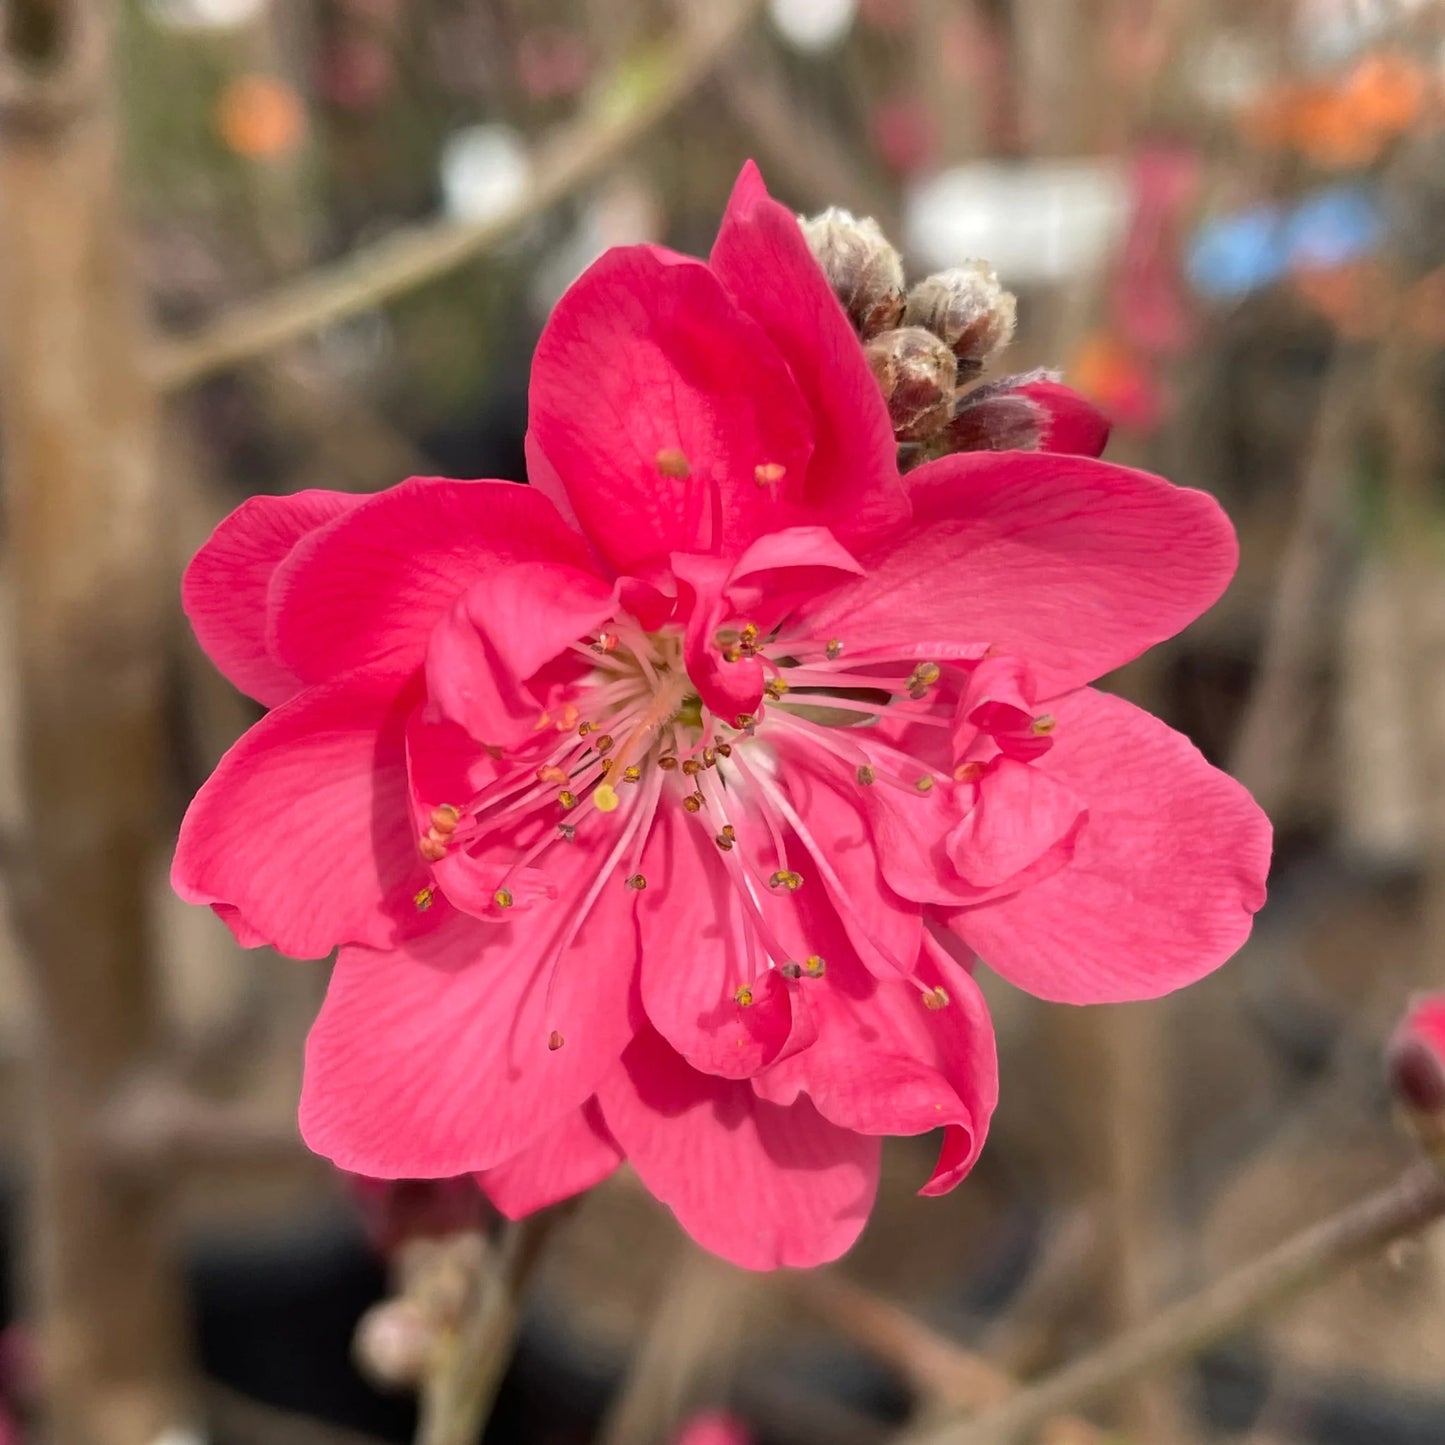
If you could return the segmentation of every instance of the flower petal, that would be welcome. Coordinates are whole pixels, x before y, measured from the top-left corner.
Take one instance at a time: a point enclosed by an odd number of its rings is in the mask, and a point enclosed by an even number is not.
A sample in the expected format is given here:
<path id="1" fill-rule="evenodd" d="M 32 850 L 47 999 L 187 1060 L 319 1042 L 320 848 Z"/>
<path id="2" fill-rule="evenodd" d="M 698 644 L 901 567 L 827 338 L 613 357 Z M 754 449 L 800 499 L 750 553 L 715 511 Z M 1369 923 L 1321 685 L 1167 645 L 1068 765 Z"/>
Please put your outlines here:
<path id="1" fill-rule="evenodd" d="M 1073 389 L 1051 380 L 1040 380 L 1018 387 L 1019 394 L 1028 398 L 1042 409 L 1044 417 L 1039 445 L 1043 451 L 1074 454 L 1094 458 L 1101 456 L 1108 442 L 1112 424 L 1100 410 Z"/>
<path id="2" fill-rule="evenodd" d="M 618 570 L 635 570 L 676 550 L 733 556 L 755 537 L 795 519 L 789 499 L 804 474 L 812 445 L 807 408 L 787 368 L 761 329 L 741 312 L 705 265 L 644 245 L 609 250 L 560 300 L 536 348 L 529 403 L 532 454 L 556 470 L 582 528 L 600 553 Z M 759 483 L 759 466 L 781 467 L 776 486 Z"/>
<path id="3" fill-rule="evenodd" d="M 272 646 L 276 656 L 305 680 L 315 682 L 362 665 L 384 665 L 406 673 L 420 665 L 433 628 L 460 595 L 491 567 L 510 562 L 547 561 L 588 570 L 587 548 L 544 496 L 531 488 L 508 482 L 413 478 L 371 498 L 345 516 L 308 536 L 277 570 L 271 585 Z"/>
<path id="4" fill-rule="evenodd" d="M 1052 870 L 1065 866 L 1087 814 L 1086 803 L 1073 789 L 1039 766 L 1000 756 L 975 785 L 976 799 L 947 837 L 947 851 L 957 875 L 975 889 L 1005 888 L 1026 872 L 1035 877 L 1041 864 Z"/>
<path id="5" fill-rule="evenodd" d="M 623 1158 L 603 1123 L 595 1100 L 589 1100 L 582 1108 L 567 1115 L 516 1156 L 493 1168 L 476 1174 L 476 1180 L 496 1208 L 507 1217 L 515 1220 L 589 1189 L 611 1175 Z"/>
<path id="6" fill-rule="evenodd" d="M 652 1030 L 641 1032 L 598 1093 L 605 1121 L 646 1188 L 673 1211 L 682 1227 L 703 1247 L 744 1268 L 807 1267 L 836 1259 L 853 1244 L 866 1222 L 877 1187 L 880 1142 L 829 1123 L 803 1098 L 786 1108 L 760 1100 L 746 1082 L 729 1081 L 695 1071 Z"/>
<path id="7" fill-rule="evenodd" d="M 457 913 L 397 950 L 342 949 L 324 1003 L 308 1040 L 300 1120 L 307 1145 L 349 1171 L 380 1177 L 441 1177 L 496 1168 L 530 1147 L 585 1102 L 620 1055 L 632 1032 L 631 981 L 636 955 L 629 905 L 621 887 L 605 894 L 550 978 L 544 963 L 550 934 L 533 913 L 525 926 L 482 923 Z M 565 1042 L 554 1050 L 548 1044 L 554 1030 Z"/>
<path id="8" fill-rule="evenodd" d="M 1049 454 L 976 452 L 945 458 L 911 472 L 916 526 L 895 542 L 862 557 L 870 575 L 826 600 L 809 621 L 814 635 L 840 636 L 851 649 L 912 648 L 921 635 L 989 645 L 1022 657 L 1032 667 L 1042 701 L 1103 675 L 1183 628 L 1220 597 L 1234 570 L 1238 551 L 1232 528 L 1214 498 L 1139 471 L 1078 457 Z"/>
<path id="9" fill-rule="evenodd" d="M 843 1127 L 870 1135 L 914 1135 L 945 1127 L 939 1166 L 920 1193 L 945 1193 L 963 1178 L 981 1153 L 998 1093 L 997 1059 L 992 1027 L 983 997 L 967 970 L 931 942 L 918 965 L 917 981 L 876 979 L 845 959 L 809 986 L 812 1006 L 819 1018 L 817 1043 L 775 1066 L 754 1083 L 759 1094 L 777 1103 L 788 1103 L 804 1092 L 824 1116 Z M 932 998 L 943 1006 L 929 1008 L 923 989 L 943 989 Z"/>
<path id="10" fill-rule="evenodd" d="M 760 957 L 737 886 L 730 880 L 709 824 L 687 813 L 672 798 L 660 809 L 641 866 L 648 885 L 639 897 L 637 911 L 641 961 L 641 998 L 649 1020 L 692 1068 L 729 1079 L 749 1078 L 788 1050 L 809 1045 L 815 1033 L 799 983 L 786 981 Z"/>
<path id="11" fill-rule="evenodd" d="M 203 650 L 232 684 L 268 707 L 284 702 L 303 686 L 294 673 L 271 656 L 266 639 L 267 593 L 272 574 L 301 538 L 364 501 L 364 496 L 315 489 L 284 496 L 255 496 L 242 503 L 219 524 L 188 565 L 182 581 L 182 604 Z"/>
<path id="12" fill-rule="evenodd" d="M 1196 980 L 1220 965 L 1244 943 L 1263 897 L 1270 852 L 1270 823 L 1241 785 L 1209 765 L 1188 740 L 1148 714 L 1117 698 L 1088 688 L 1052 704 L 1059 721 L 1053 749 L 1034 765 L 1088 800 L 1089 814 L 1068 866 L 1016 894 L 951 914 L 950 925 L 990 967 L 1021 988 L 1045 998 L 1077 1004 L 1157 997 Z"/>
<path id="13" fill-rule="evenodd" d="M 416 922 L 413 895 L 427 880 L 411 824 L 403 738 L 405 716 L 415 700 L 387 670 L 363 669 L 297 695 L 262 718 L 228 751 L 190 805 L 181 828 L 172 871 L 172 885 L 186 901 L 225 906 L 222 914 L 245 945 L 263 940 L 292 957 L 322 957 L 342 942 L 387 946 Z"/>
<path id="14" fill-rule="evenodd" d="M 742 309 L 758 322 L 786 362 L 814 418 L 814 451 L 801 501 L 824 516 L 845 547 L 871 539 L 906 522 L 910 508 L 896 465 L 897 446 L 886 404 L 859 341 L 804 238 L 796 216 L 769 196 L 755 165 L 749 161 L 737 180 L 709 262 Z"/>

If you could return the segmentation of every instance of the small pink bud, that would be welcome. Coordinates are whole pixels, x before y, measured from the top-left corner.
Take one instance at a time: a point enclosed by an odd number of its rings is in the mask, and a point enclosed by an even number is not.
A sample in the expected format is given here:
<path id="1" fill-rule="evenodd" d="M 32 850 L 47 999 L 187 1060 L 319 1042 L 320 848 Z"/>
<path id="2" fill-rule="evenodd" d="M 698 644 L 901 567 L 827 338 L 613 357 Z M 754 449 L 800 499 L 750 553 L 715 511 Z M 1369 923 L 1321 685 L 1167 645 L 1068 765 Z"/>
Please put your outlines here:
<path id="1" fill-rule="evenodd" d="M 437 1327 L 411 1300 L 399 1298 L 385 1301 L 370 1308 L 358 1321 L 352 1347 L 356 1362 L 364 1376 L 380 1388 L 393 1389 L 417 1385 L 426 1371 L 437 1348 Z"/>
<path id="2" fill-rule="evenodd" d="M 1386 1050 L 1387 1079 L 1404 1124 L 1437 1166 L 1445 1169 L 1445 992 L 1419 996 L 1396 1029 Z"/>
<path id="3" fill-rule="evenodd" d="M 709 1411 L 692 1416 L 675 1440 L 674 1445 L 752 1445 L 752 1437 L 746 1426 L 734 1416 L 720 1411 Z"/>

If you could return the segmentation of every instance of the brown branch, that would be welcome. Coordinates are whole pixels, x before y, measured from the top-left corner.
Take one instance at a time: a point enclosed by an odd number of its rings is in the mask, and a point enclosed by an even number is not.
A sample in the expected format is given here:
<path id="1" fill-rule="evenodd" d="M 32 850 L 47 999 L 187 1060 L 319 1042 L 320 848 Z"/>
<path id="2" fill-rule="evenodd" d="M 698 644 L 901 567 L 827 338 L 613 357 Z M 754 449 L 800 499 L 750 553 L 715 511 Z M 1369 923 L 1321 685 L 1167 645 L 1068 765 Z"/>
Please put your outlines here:
<path id="1" fill-rule="evenodd" d="M 1392 1185 L 1311 1228 L 1197 1294 L 1161 1311 L 1153 1320 L 1120 1335 L 1096 1351 L 1022 1391 L 1011 1400 L 972 1421 L 956 1421 L 898 1436 L 896 1445 L 1020 1445 L 1034 1429 L 1066 1410 L 1086 1407 L 1116 1393 L 1122 1385 L 1159 1368 L 1184 1361 L 1233 1334 L 1301 1292 L 1326 1281 L 1395 1240 L 1414 1233 L 1445 1216 L 1445 1180 L 1430 1164 L 1418 1163 Z"/>
<path id="2" fill-rule="evenodd" d="M 545 148 L 528 191 L 498 215 L 480 223 L 438 220 L 403 230 L 241 306 L 187 337 L 157 343 L 152 369 L 158 388 L 174 391 L 225 368 L 267 352 L 410 291 L 488 252 L 590 181 L 649 134 L 696 91 L 758 13 L 761 0 L 734 0 L 705 8 L 697 23 L 678 34 L 655 59 L 659 81 L 646 95 L 619 110 L 616 95 L 608 93 Z"/>
<path id="3" fill-rule="evenodd" d="M 1276 589 L 1269 608 L 1258 677 L 1251 692 L 1230 761 L 1230 770 L 1254 795 L 1267 812 L 1273 813 L 1286 802 L 1308 731 L 1311 675 L 1318 661 L 1328 610 L 1325 604 L 1331 558 L 1339 535 L 1355 440 L 1361 417 L 1362 368 L 1356 358 L 1345 354 L 1336 363 L 1322 391 L 1314 441 L 1300 485 L 1295 516 L 1281 556 Z"/>

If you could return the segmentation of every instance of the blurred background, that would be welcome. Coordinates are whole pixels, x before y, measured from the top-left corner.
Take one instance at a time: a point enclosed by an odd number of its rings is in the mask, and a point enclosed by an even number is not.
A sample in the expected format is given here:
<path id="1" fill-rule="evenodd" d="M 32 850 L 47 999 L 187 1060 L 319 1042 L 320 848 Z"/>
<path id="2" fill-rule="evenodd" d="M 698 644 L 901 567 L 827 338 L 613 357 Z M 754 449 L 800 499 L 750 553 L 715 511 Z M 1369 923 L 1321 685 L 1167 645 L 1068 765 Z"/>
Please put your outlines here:
<path id="1" fill-rule="evenodd" d="M 748 1277 L 702 1257 L 624 1174 L 585 1199 L 553 1232 L 488 1442 L 669 1442 L 697 1409 L 722 1406 L 757 1445 L 884 1442 L 910 1417 L 988 1403 L 1014 1378 L 1039 1374 L 1393 1177 L 1411 1152 L 1392 1125 L 1381 1047 L 1410 995 L 1445 975 L 1445 571 L 1441 546 L 1445 344 L 1445 6 L 1428 0 L 68 0 L 5 0 L 0 75 L 0 459 L 6 543 L 0 779 L 7 899 L 0 959 L 0 1141 L 10 1222 L 0 1354 L 0 1442 L 38 1440 L 46 1401 L 61 1445 L 351 1445 L 413 1438 L 413 1404 L 363 1379 L 351 1341 L 412 1229 L 484 1224 L 474 1196 L 359 1190 L 303 1151 L 293 1125 L 304 1038 L 327 970 L 239 949 L 216 919 L 169 896 L 169 846 L 186 799 L 254 714 L 194 649 L 176 604 L 179 569 L 218 519 L 248 495 L 317 486 L 370 491 L 415 473 L 521 478 L 528 358 L 549 307 L 602 248 L 650 239 L 705 253 L 741 161 L 755 156 L 775 193 L 804 214 L 837 204 L 877 218 L 917 276 L 986 257 L 1021 304 L 1007 371 L 1056 365 L 1116 423 L 1108 456 L 1216 493 L 1239 527 L 1243 567 L 1220 607 L 1110 684 L 1164 716 L 1256 791 L 1279 828 L 1271 901 L 1246 952 L 1211 980 L 1163 1003 L 1080 1011 L 1042 1005 L 985 981 L 1000 1033 L 1003 1093 L 989 1148 L 972 1179 L 947 1200 L 917 1200 L 934 1141 L 890 1144 L 877 1215 L 847 1261 L 808 1278 Z M 1040 1438 L 1159 1445 L 1436 1445 L 1445 1440 L 1445 1238 L 1428 1234 L 1386 1253 L 1185 1365 Z"/>

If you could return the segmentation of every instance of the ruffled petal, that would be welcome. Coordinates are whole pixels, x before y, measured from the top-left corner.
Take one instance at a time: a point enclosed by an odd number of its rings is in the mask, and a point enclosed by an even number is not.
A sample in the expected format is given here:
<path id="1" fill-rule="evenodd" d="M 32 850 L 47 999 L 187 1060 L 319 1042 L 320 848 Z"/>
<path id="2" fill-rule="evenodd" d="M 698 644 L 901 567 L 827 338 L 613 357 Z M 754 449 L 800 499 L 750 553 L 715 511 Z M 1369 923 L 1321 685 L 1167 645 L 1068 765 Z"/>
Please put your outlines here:
<path id="1" fill-rule="evenodd" d="M 587 547 L 539 491 L 509 482 L 413 478 L 373 497 L 338 520 L 308 535 L 277 570 L 271 583 L 271 646 L 276 656 L 304 680 L 315 682 L 362 665 L 384 665 L 407 673 L 420 666 L 433 628 L 459 597 L 490 569 L 506 563 L 540 561 L 589 570 Z"/>
<path id="2" fill-rule="evenodd" d="M 808 621 L 814 635 L 839 636 L 851 649 L 916 649 L 920 636 L 986 644 L 1027 659 L 1044 700 L 1107 673 L 1182 629 L 1219 598 L 1234 571 L 1238 553 L 1233 529 L 1214 498 L 1145 473 L 1079 457 L 1022 453 L 971 453 L 941 459 L 910 473 L 917 525 L 894 544 L 862 557 L 870 575 L 823 602 Z"/>
<path id="3" fill-rule="evenodd" d="M 515 1220 L 589 1189 L 608 1177 L 623 1159 L 620 1151 L 603 1123 L 594 1099 L 563 1118 L 523 1151 L 506 1162 L 476 1175 L 477 1182 L 497 1209 L 508 1218 Z"/>
<path id="4" fill-rule="evenodd" d="M 645 1187 L 674 1213 L 682 1227 L 703 1247 L 741 1267 L 759 1270 L 817 1265 L 837 1258 L 853 1244 L 866 1222 L 877 1188 L 880 1141 L 829 1124 L 805 1098 L 785 1107 L 761 1101 L 747 1084 L 696 1072 L 651 1029 L 640 1034 L 598 1093 L 604 1120 Z"/>
<path id="5" fill-rule="evenodd" d="M 738 178 L 709 260 L 712 268 L 743 310 L 757 321 L 786 362 L 814 418 L 814 450 L 801 501 L 826 519 L 845 546 L 870 540 L 906 522 L 910 507 L 895 464 L 897 448 L 887 407 L 855 333 L 807 245 L 796 217 L 769 196 L 756 166 L 749 161 Z"/>
<path id="6" fill-rule="evenodd" d="M 620 887 L 604 896 L 550 977 L 544 962 L 551 934 L 542 922 L 506 926 L 483 923 L 458 914 L 397 950 L 342 949 L 324 1003 L 308 1040 L 300 1119 L 306 1144 L 347 1170 L 379 1177 L 440 1177 L 493 1169 L 533 1146 L 584 1103 L 616 1062 L 632 1033 L 631 997 L 636 948 L 629 906 Z M 554 1031 L 565 1041 L 550 1048 Z"/>
<path id="7" fill-rule="evenodd" d="M 364 496 L 317 489 L 284 496 L 250 497 L 224 519 L 188 565 L 182 581 L 182 603 L 200 644 L 217 668 L 239 689 L 269 707 L 285 701 L 303 686 L 294 673 L 272 656 L 267 644 L 267 595 L 272 574 L 301 538 L 364 501 Z"/>
<path id="8" fill-rule="evenodd" d="M 754 1083 L 759 1094 L 784 1105 L 805 1092 L 825 1118 L 863 1134 L 909 1136 L 944 1128 L 939 1165 L 920 1193 L 944 1194 L 965 1176 L 982 1150 L 998 1094 L 997 1058 L 992 1027 L 984 999 L 967 970 L 931 942 L 918 964 L 917 982 L 876 979 L 842 959 L 810 987 L 818 1019 L 818 1041 L 809 1049 L 775 1066 Z"/>
<path id="9" fill-rule="evenodd" d="M 244 945 L 263 941 L 295 957 L 322 957 L 343 942 L 385 947 L 417 924 L 413 895 L 427 880 L 410 820 L 403 723 L 415 699 L 387 670 L 362 670 L 301 693 L 260 720 L 229 750 L 191 804 L 183 821 L 172 870 L 173 888 L 186 901 L 215 905 Z"/>
<path id="10" fill-rule="evenodd" d="M 974 786 L 977 798 L 946 838 L 946 850 L 957 876 L 979 890 L 1004 888 L 1045 862 L 1050 872 L 1066 865 L 1086 818 L 1087 804 L 1072 788 L 1038 766 L 1000 756 Z"/>
<path id="11" fill-rule="evenodd" d="M 808 410 L 787 368 L 760 327 L 740 311 L 705 265 L 648 246 L 609 250 L 567 291 L 553 312 L 535 353 L 529 404 L 532 454 L 544 485 L 559 477 L 582 529 L 600 554 L 620 571 L 632 571 L 677 550 L 736 556 L 755 536 L 788 524 L 797 510 L 790 501 L 805 473 L 812 446 Z M 775 484 L 760 482 L 759 467 L 777 468 Z"/>
<path id="12" fill-rule="evenodd" d="M 1127 701 L 1084 689 L 1051 705 L 1059 720 L 1053 749 L 1034 765 L 1088 800 L 1089 815 L 1067 867 L 1013 895 L 950 914 L 950 926 L 995 972 L 1040 997 L 1076 1004 L 1154 998 L 1195 981 L 1226 961 L 1246 941 L 1254 912 L 1262 905 L 1271 844 L 1270 823 L 1242 786 L 1208 764 L 1188 740 Z"/>

